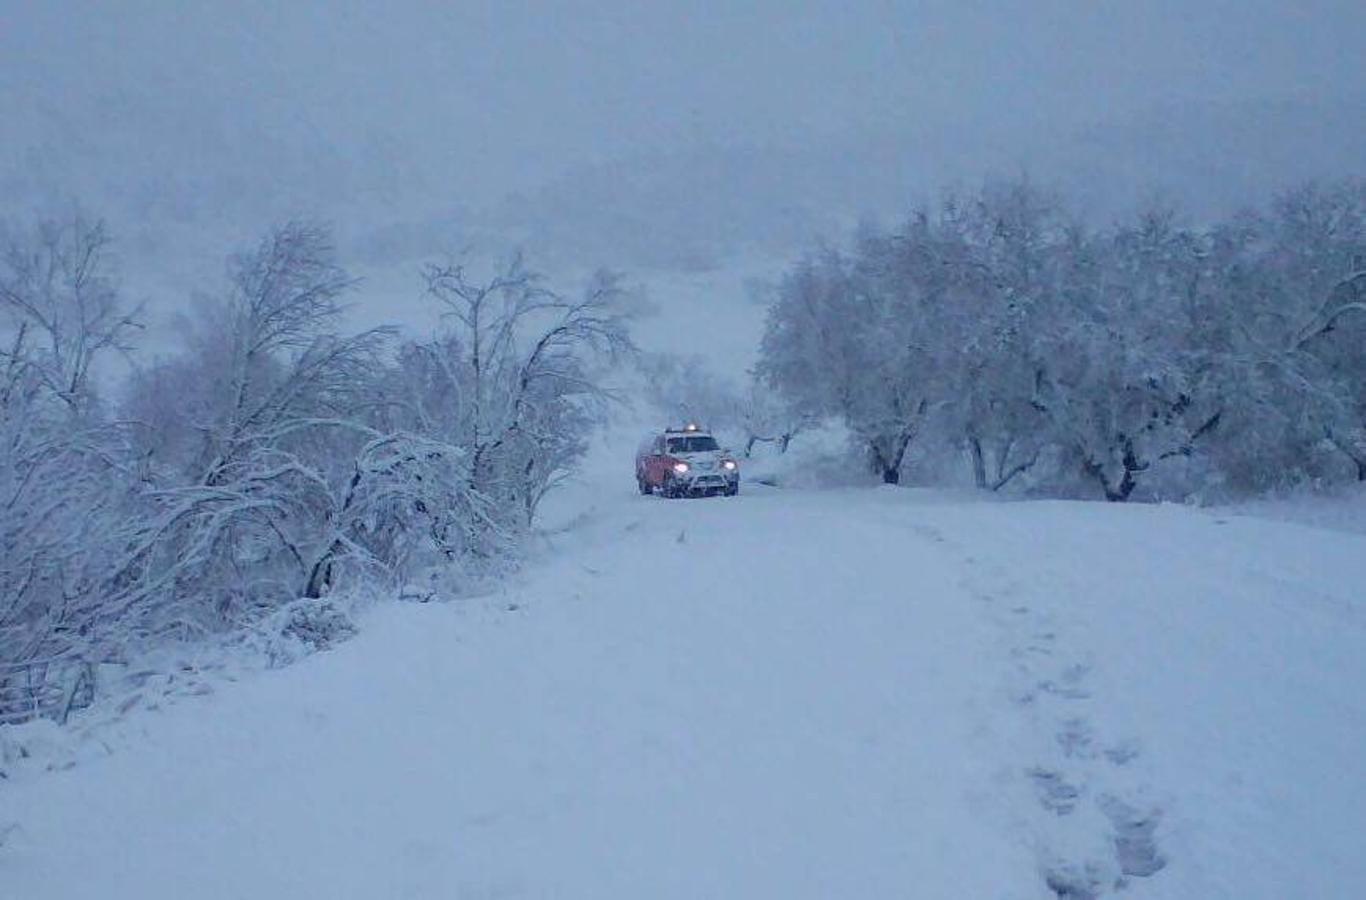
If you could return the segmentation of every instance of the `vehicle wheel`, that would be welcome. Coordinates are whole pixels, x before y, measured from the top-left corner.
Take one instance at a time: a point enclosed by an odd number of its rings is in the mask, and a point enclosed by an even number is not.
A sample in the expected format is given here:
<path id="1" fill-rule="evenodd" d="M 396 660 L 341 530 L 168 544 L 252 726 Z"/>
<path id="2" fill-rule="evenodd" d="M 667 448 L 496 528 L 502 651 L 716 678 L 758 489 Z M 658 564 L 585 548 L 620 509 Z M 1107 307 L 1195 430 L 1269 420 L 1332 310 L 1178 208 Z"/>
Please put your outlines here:
<path id="1" fill-rule="evenodd" d="M 740 487 L 738 480 L 724 491 L 726 496 L 734 496 L 738 495 Z"/>
<path id="2" fill-rule="evenodd" d="M 637 480 L 639 492 L 643 495 L 649 495 L 651 492 L 651 486 L 642 478 L 638 477 Z"/>

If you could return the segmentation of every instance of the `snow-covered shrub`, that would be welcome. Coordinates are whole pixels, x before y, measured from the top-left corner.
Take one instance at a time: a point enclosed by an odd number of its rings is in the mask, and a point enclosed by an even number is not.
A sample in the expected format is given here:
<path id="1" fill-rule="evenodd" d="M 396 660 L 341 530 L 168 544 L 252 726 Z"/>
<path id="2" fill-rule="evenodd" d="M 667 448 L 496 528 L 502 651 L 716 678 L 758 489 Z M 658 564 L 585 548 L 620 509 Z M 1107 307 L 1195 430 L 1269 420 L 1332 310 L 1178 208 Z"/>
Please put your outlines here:
<path id="1" fill-rule="evenodd" d="M 287 604 L 267 619 L 259 630 L 260 634 L 259 643 L 269 665 L 278 667 L 289 664 L 311 653 L 327 650 L 353 637 L 358 632 L 354 622 L 343 606 L 330 598 L 316 599 L 304 598 Z"/>
<path id="2" fill-rule="evenodd" d="M 472 485 L 469 450 L 439 440 L 408 432 L 377 435 L 358 452 L 353 474 L 332 518 L 333 540 L 311 569 L 304 594 L 319 598 L 334 584 L 338 568 L 349 568 L 356 576 L 377 575 L 387 582 L 402 582 L 437 567 L 459 570 L 498 562 L 511 550 L 512 535 L 501 523 L 497 508 Z"/>
<path id="3" fill-rule="evenodd" d="M 0 781 L 10 780 L 23 768 L 56 768 L 68 763 L 73 754 L 69 737 L 55 721 L 45 718 L 41 718 L 0 729 Z M 7 839 L 12 836 L 14 826 L 0 818 L 0 837 Z M 5 840 L 0 840 L 1 848 Z"/>

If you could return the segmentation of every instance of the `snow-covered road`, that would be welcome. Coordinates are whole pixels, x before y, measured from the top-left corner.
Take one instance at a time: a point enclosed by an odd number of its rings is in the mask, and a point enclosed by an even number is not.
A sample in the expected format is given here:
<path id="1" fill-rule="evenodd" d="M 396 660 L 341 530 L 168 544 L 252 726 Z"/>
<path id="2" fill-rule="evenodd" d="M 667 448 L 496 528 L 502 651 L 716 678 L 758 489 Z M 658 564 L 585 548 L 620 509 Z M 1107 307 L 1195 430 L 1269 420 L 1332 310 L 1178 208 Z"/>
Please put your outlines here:
<path id="1" fill-rule="evenodd" d="M 1111 894 L 1138 897 L 1357 897 L 1366 895 L 1366 761 L 1365 537 L 1175 508 L 1069 503 L 990 503 L 908 490 L 750 491 L 735 500 L 669 501 L 635 496 L 626 476 L 501 595 L 450 605 L 381 605 L 366 615 L 359 638 L 291 667 L 221 684 L 212 695 L 132 714 L 107 757 L 0 787 L 0 826 L 16 822 L 0 850 L 0 896 L 18 898 L 740 898 L 1053 898 Z"/>

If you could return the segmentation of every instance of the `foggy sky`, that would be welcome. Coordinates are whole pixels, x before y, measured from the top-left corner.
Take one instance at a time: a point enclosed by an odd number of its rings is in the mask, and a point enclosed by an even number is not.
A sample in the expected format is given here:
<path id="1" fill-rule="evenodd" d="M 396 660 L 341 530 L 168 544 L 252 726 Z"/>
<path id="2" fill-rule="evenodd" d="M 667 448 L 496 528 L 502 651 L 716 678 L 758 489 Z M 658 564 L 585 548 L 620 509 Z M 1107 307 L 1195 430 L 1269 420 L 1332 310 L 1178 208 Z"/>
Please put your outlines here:
<path id="1" fill-rule="evenodd" d="M 565 179 L 606 166 L 616 190 L 679 170 L 651 162 L 666 158 L 737 158 L 727 192 L 770 169 L 810 184 L 816 196 L 848 196 L 850 208 L 876 205 L 888 194 L 1001 168 L 1090 172 L 1086 191 L 1132 192 L 1155 180 L 1167 187 L 1299 178 L 1328 168 L 1361 167 L 1366 155 L 1366 3 L 1196 0 L 1128 2 L 720 2 L 303 2 L 190 0 L 34 3 L 0 0 L 0 185 L 12 205 L 63 194 L 134 215 L 200 220 L 209 215 L 274 215 L 297 206 L 332 214 L 377 209 L 391 222 L 463 207 L 496 208 L 510 192 L 532 198 L 566 193 Z"/>

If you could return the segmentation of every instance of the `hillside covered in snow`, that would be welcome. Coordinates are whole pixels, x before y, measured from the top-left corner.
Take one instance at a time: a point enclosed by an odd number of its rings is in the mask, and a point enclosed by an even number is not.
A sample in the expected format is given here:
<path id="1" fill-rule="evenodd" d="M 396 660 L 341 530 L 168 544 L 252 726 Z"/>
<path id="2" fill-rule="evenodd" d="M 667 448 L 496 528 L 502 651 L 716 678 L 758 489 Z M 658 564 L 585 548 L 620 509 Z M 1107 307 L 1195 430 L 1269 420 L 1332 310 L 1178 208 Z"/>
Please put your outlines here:
<path id="1" fill-rule="evenodd" d="M 550 4 L 233 1 L 0 3 L 0 900 L 310 900 L 447 900 L 1361 900 L 1366 891 L 1366 356 L 1366 5 L 1354 0 L 1283 4 L 1156 0 L 1135 4 L 579 0 Z"/>
<path id="2" fill-rule="evenodd" d="M 913 489 L 782 490 L 754 486 L 732 500 L 672 501 L 635 495 L 622 437 L 599 448 L 585 476 L 556 501 L 557 529 L 525 572 L 494 593 L 453 604 L 387 603 L 362 610 L 358 637 L 286 669 L 232 673 L 186 669 L 183 695 L 130 694 L 121 716 L 105 711 L 62 735 L 38 723 L 6 734 L 0 855 L 7 895 L 34 899 L 83 897 L 650 897 L 1351 898 L 1366 887 L 1358 837 L 1366 828 L 1366 787 L 1359 750 L 1366 741 L 1366 605 L 1366 536 L 1183 507 L 1063 502 L 997 502 Z"/>

